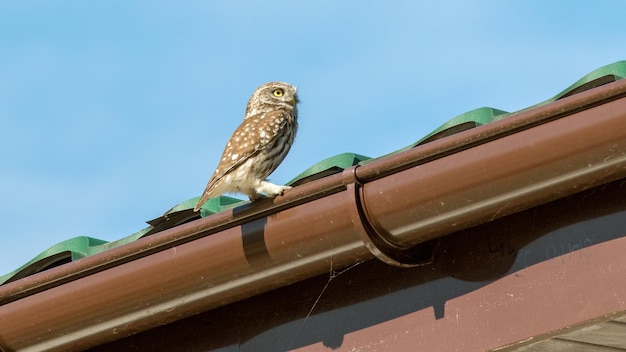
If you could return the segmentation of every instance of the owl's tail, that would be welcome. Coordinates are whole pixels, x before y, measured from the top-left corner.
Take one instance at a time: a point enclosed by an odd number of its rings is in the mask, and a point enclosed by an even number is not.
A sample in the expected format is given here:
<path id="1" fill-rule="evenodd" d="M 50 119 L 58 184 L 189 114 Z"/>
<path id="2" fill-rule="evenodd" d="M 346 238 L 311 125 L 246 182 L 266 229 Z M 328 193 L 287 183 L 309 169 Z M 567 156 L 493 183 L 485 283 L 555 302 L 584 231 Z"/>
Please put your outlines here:
<path id="1" fill-rule="evenodd" d="M 204 193 L 203 195 L 198 201 L 195 205 L 194 208 L 194 212 L 197 212 L 204 204 L 209 198 L 208 195 L 206 198 Z"/>
<path id="2" fill-rule="evenodd" d="M 215 188 L 215 184 L 213 179 L 211 179 L 207 185 L 202 195 L 195 205 L 194 208 L 194 212 L 197 212 L 213 195 Z"/>

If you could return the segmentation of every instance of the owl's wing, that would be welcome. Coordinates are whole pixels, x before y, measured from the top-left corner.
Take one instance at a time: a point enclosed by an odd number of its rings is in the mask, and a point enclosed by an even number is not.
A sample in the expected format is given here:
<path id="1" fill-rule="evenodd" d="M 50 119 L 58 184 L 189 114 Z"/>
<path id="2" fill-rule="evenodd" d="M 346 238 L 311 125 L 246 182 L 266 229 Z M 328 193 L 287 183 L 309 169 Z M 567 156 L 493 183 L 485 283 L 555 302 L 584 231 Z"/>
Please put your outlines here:
<path id="1" fill-rule="evenodd" d="M 210 178 L 202 195 L 194 207 L 194 211 L 198 211 L 203 204 L 209 199 L 216 196 L 212 194 L 215 189 L 219 185 L 226 175 L 259 152 L 263 148 L 259 148 L 256 144 L 250 144 L 245 148 L 233 145 L 234 138 L 239 130 L 244 124 L 242 124 L 235 132 L 225 148 L 217 168 Z M 234 150 L 237 150 L 238 157 L 233 160 L 232 157 Z"/>
<path id="2" fill-rule="evenodd" d="M 282 110 L 273 111 L 251 116 L 242 122 L 234 132 L 227 144 L 224 150 L 216 171 L 208 182 L 205 193 L 210 193 L 211 189 L 221 181 L 225 176 L 261 151 L 268 147 L 269 143 L 275 136 L 266 129 L 267 124 L 271 121 L 277 129 L 283 128 L 287 121 L 290 117 L 289 113 Z"/>

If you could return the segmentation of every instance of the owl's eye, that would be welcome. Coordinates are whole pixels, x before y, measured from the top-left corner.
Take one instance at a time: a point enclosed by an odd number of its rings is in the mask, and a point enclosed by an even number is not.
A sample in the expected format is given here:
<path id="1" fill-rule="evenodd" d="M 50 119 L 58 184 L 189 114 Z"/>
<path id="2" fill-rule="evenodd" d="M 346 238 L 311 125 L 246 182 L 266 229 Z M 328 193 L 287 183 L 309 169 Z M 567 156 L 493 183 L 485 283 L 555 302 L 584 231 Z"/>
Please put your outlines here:
<path id="1" fill-rule="evenodd" d="M 272 92 L 275 97 L 281 97 L 285 94 L 284 93 L 283 89 L 278 88 L 274 90 L 272 91 L 274 92 Z"/>

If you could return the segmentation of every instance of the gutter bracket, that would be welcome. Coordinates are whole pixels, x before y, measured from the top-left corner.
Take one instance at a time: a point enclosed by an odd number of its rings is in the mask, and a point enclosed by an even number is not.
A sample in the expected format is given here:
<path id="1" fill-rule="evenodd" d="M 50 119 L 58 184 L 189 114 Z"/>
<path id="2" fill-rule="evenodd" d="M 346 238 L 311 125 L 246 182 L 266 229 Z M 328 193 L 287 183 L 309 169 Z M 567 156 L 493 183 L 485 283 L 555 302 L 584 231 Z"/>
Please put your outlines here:
<path id="1" fill-rule="evenodd" d="M 348 211 L 354 228 L 368 250 L 377 258 L 387 264 L 398 267 L 412 267 L 431 264 L 433 261 L 435 250 L 440 240 L 436 239 L 425 242 L 413 247 L 402 247 L 387 240 L 384 235 L 378 232 L 364 210 L 361 190 L 363 185 L 356 176 L 356 169 L 359 165 L 343 170 L 343 180 L 346 187 L 349 207 Z"/>

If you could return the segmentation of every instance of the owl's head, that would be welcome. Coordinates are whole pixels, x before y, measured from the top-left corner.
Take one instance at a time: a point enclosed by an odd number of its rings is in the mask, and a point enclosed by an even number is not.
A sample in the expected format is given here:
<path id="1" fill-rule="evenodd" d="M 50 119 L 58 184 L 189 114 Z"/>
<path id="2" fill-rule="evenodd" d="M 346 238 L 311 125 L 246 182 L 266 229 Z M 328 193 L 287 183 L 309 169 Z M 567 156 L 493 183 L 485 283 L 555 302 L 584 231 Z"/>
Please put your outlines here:
<path id="1" fill-rule="evenodd" d="M 295 110 L 298 102 L 297 93 L 297 87 L 284 82 L 269 82 L 258 87 L 249 100 L 246 113 L 246 117 L 282 108 L 291 111 Z"/>

